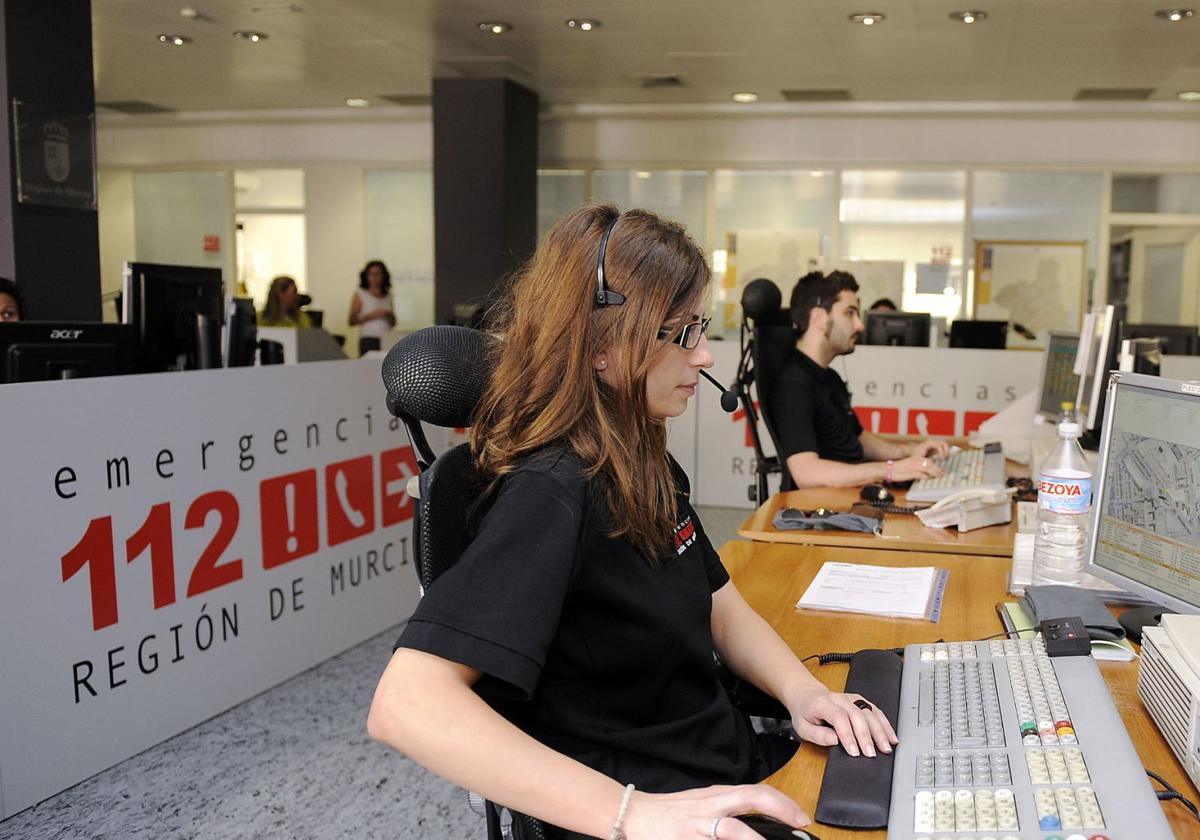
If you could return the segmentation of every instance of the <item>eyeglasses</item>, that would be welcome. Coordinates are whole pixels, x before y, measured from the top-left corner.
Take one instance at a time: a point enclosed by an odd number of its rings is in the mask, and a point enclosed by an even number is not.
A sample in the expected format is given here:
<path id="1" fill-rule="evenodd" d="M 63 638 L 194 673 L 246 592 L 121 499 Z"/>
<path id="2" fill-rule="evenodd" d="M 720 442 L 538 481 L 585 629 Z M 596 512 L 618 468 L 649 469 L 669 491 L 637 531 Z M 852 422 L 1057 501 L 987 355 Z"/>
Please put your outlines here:
<path id="1" fill-rule="evenodd" d="M 595 294 L 594 301 L 597 306 L 620 305 L 624 303 L 626 299 L 621 293 L 607 289 L 605 274 L 605 258 L 608 241 L 613 229 L 620 218 L 619 214 L 608 226 L 602 236 L 598 253 L 597 272 L 597 290 Z"/>
<path id="2" fill-rule="evenodd" d="M 706 335 L 712 318 L 704 318 L 704 319 L 686 324 L 678 336 L 670 342 L 680 345 L 686 350 L 693 350 L 699 343 L 701 338 Z M 658 340 L 664 341 L 669 338 L 674 328 L 664 326 L 659 329 Z"/>

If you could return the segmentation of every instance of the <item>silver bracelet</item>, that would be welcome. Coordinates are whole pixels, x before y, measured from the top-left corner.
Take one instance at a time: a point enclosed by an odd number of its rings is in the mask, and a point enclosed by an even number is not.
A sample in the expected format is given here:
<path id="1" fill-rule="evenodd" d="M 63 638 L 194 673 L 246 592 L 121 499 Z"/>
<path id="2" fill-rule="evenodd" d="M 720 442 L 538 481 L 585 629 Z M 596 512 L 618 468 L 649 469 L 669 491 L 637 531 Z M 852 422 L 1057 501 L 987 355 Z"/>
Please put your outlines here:
<path id="1" fill-rule="evenodd" d="M 626 785 L 620 806 L 612 829 L 607 840 L 625 840 L 625 835 L 622 826 L 635 786 L 633 783 Z"/>

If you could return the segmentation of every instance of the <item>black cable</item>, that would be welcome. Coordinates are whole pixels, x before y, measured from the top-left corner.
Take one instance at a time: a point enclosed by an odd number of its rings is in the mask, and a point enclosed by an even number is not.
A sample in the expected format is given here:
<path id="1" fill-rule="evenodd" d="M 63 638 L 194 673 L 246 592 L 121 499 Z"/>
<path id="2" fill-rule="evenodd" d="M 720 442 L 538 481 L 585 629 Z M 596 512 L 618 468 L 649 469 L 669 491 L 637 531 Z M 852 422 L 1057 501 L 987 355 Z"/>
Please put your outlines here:
<path id="1" fill-rule="evenodd" d="M 1009 636 L 1026 632 L 1039 632 L 1039 628 L 1026 628 L 1022 629 L 1016 629 L 1009 631 L 1002 631 L 973 641 L 987 641 L 1002 636 Z"/>
<path id="2" fill-rule="evenodd" d="M 1174 800 L 1178 800 L 1200 821 L 1200 811 L 1197 806 L 1185 797 L 1175 788 L 1161 776 L 1154 772 L 1146 769 L 1146 774 L 1152 778 L 1168 790 L 1162 791 L 1156 791 L 1156 797 L 1161 801 Z"/>
<path id="3" fill-rule="evenodd" d="M 828 652 L 821 654 L 813 654 L 801 659 L 802 663 L 812 659 L 817 659 L 819 665 L 825 665 L 831 663 L 849 663 L 856 652 Z M 904 648 L 897 648 L 883 649 L 902 657 L 904 653 Z"/>

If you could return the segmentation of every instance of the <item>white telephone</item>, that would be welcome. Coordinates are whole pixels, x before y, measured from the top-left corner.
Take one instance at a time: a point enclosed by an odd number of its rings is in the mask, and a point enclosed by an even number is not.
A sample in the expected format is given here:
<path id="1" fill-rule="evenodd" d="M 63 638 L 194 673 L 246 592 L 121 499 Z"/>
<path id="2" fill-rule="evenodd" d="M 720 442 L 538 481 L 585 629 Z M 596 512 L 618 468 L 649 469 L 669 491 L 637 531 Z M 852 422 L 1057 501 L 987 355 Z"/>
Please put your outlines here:
<path id="1" fill-rule="evenodd" d="M 929 508 L 919 510 L 915 513 L 926 527 L 944 527 L 957 526 L 960 532 L 996 524 L 1012 522 L 1012 497 L 1017 489 L 973 488 L 954 493 L 940 500 Z"/>

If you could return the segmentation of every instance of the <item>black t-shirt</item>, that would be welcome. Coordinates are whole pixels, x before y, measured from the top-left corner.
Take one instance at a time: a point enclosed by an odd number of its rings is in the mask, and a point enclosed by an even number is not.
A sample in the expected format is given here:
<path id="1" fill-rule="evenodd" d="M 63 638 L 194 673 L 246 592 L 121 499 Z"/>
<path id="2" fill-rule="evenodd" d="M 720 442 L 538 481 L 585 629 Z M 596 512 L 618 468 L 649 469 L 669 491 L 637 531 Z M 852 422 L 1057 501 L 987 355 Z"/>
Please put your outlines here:
<path id="1" fill-rule="evenodd" d="M 664 562 L 654 567 L 627 540 L 608 537 L 608 508 L 590 493 L 581 463 L 572 453 L 556 448 L 534 456 L 503 480 L 473 542 L 459 561 L 430 587 L 397 642 L 481 670 L 475 690 L 507 719 L 543 743 L 619 781 L 652 792 L 668 792 L 706 785 L 755 782 L 766 775 L 761 754 L 745 716 L 735 710 L 716 677 L 710 621 L 712 596 L 729 578 L 688 501 L 685 474 L 672 462 L 679 497 L 679 522 L 673 534 L 664 534 Z"/>
<path id="2" fill-rule="evenodd" d="M 776 381 L 772 413 L 781 451 L 781 462 L 794 454 L 813 451 L 822 459 L 851 463 L 862 462 L 866 458 L 860 439 L 863 428 L 851 406 L 850 394 L 845 384 L 834 370 L 822 367 L 798 349 L 792 348 Z"/>

